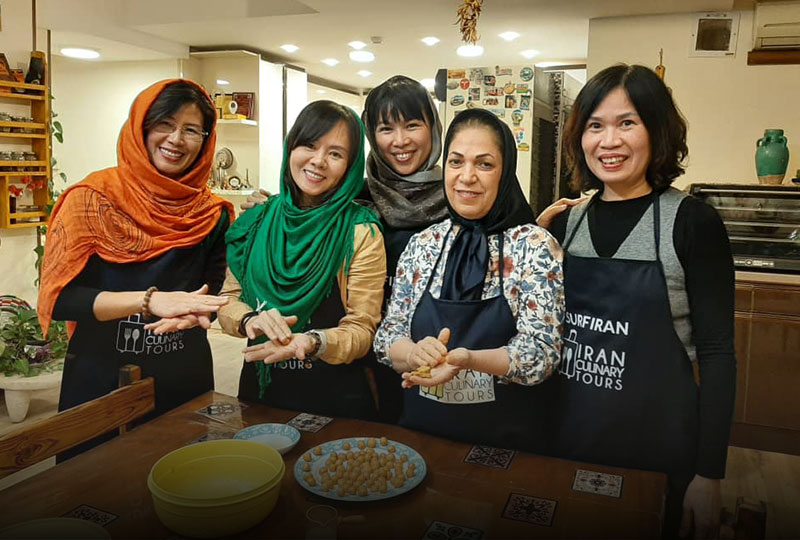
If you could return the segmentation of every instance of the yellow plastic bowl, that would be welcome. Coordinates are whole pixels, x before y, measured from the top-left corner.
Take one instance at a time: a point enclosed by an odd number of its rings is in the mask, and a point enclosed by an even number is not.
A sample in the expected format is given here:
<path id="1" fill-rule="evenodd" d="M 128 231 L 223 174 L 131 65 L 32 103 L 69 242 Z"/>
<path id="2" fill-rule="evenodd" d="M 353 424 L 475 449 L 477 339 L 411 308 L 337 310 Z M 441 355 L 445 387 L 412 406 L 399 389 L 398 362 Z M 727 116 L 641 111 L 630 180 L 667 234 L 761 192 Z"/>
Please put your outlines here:
<path id="1" fill-rule="evenodd" d="M 279 453 L 271 447 L 245 440 L 219 440 L 204 442 L 181 448 L 164 456 L 153 466 L 148 477 L 148 487 L 152 493 L 156 514 L 166 527 L 181 535 L 202 538 L 210 538 L 234 534 L 255 526 L 271 512 L 278 499 L 282 479 L 285 473 L 285 465 Z"/>

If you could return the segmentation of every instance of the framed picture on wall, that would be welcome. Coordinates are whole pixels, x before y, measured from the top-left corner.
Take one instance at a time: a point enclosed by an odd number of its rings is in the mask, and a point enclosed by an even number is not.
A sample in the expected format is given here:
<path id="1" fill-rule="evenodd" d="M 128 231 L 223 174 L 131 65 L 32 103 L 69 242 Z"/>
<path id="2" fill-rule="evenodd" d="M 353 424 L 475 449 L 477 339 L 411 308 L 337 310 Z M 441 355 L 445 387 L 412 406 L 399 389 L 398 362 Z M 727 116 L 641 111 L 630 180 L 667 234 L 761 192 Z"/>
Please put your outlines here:
<path id="1" fill-rule="evenodd" d="M 237 113 L 245 116 L 246 118 L 251 120 L 254 119 L 255 109 L 255 92 L 234 92 L 232 95 L 232 99 L 238 104 Z"/>

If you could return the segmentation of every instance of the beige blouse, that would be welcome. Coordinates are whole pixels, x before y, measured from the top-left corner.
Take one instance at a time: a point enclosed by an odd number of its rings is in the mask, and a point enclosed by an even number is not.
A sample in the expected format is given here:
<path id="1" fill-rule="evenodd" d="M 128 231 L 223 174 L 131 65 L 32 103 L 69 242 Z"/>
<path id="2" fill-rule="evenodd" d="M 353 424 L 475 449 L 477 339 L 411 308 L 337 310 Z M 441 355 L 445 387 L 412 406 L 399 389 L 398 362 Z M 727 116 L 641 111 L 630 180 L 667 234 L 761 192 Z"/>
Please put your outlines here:
<path id="1" fill-rule="evenodd" d="M 337 275 L 345 315 L 335 328 L 319 329 L 323 342 L 317 357 L 330 364 L 349 363 L 366 355 L 372 342 L 380 317 L 386 271 L 386 258 L 382 234 L 376 225 L 357 224 L 354 231 L 354 252 L 349 271 L 346 275 L 342 266 Z M 229 302 L 218 311 L 219 322 L 226 333 L 239 337 L 244 337 L 238 331 L 243 316 L 255 309 L 240 300 L 241 285 L 228 268 L 220 295 L 230 297 Z M 286 317 L 292 313 L 283 313 Z"/>

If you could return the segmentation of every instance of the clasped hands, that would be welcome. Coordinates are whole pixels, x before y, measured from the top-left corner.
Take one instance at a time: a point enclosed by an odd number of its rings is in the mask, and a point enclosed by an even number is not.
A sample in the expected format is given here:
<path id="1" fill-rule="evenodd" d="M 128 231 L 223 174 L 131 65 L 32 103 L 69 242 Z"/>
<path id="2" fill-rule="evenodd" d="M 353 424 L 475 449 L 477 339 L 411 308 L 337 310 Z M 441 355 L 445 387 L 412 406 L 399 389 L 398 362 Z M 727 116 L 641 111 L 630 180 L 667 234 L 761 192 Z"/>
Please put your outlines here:
<path id="1" fill-rule="evenodd" d="M 259 344 L 246 347 L 243 351 L 246 362 L 263 361 L 266 365 L 294 358 L 304 360 L 307 354 L 314 349 L 315 344 L 312 338 L 303 333 L 292 333 L 289 327 L 297 323 L 298 319 L 296 316 L 282 316 L 278 310 L 273 308 L 250 318 L 246 323 L 244 329 L 248 338 L 252 340 L 262 335 L 266 336 L 269 340 Z"/>
<path id="2" fill-rule="evenodd" d="M 406 363 L 410 371 L 402 373 L 402 388 L 411 388 L 416 385 L 430 387 L 445 383 L 453 379 L 460 370 L 471 368 L 471 350 L 464 348 L 457 348 L 448 352 L 447 347 L 450 337 L 450 332 L 449 328 L 443 328 L 437 337 L 429 336 L 415 343 L 411 348 L 406 359 Z M 423 366 L 430 366 L 430 377 L 420 377 L 412 374 L 412 372 Z"/>
<path id="3" fill-rule="evenodd" d="M 146 325 L 144 329 L 152 331 L 156 335 L 189 329 L 198 326 L 208 329 L 211 324 L 211 314 L 216 312 L 228 302 L 228 298 L 207 294 L 209 290 L 208 284 L 204 284 L 200 289 L 191 292 L 179 291 L 156 291 L 151 294 L 148 309 L 154 315 L 161 318 L 157 321 Z"/>

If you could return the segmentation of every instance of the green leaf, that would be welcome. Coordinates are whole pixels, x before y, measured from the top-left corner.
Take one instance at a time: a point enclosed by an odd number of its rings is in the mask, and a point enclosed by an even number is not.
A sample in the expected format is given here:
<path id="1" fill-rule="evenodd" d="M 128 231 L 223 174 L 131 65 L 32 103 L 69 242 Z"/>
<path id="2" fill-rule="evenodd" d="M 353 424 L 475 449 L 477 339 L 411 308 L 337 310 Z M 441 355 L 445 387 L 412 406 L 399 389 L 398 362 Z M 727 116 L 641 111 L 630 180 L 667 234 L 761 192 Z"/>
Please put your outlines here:
<path id="1" fill-rule="evenodd" d="M 59 143 L 63 143 L 63 134 L 59 132 L 54 132 L 53 135 L 58 141 Z"/>
<path id="2" fill-rule="evenodd" d="M 53 124 L 54 129 L 58 131 L 58 132 L 62 132 L 63 130 L 62 124 L 58 121 L 54 121 Z"/>
<path id="3" fill-rule="evenodd" d="M 60 172 L 59 175 L 59 176 L 65 183 L 67 180 L 67 176 L 64 172 Z"/>

